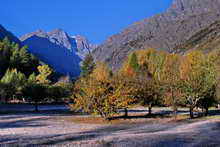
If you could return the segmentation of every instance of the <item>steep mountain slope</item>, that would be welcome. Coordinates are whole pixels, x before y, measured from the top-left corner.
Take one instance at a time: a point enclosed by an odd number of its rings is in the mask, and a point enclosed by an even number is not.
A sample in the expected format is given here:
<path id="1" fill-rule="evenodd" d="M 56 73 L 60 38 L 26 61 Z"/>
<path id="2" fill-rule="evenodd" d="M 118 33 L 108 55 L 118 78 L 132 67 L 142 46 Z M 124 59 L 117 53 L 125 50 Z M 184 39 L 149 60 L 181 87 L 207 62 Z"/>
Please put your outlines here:
<path id="1" fill-rule="evenodd" d="M 165 13 L 161 14 L 155 16 L 136 23 L 132 25 L 118 34 L 114 35 L 108 39 L 94 51 L 95 56 L 96 60 L 108 62 L 113 69 L 117 69 L 121 64 L 126 57 L 128 53 L 134 50 L 138 49 L 149 48 L 153 48 L 167 50 L 171 52 L 181 52 L 182 50 L 177 47 L 184 43 L 188 40 L 196 33 L 218 20 L 220 20 L 220 0 L 174 0 L 172 5 Z"/>
<path id="2" fill-rule="evenodd" d="M 0 27 L 0 40 L 4 39 L 6 37 L 12 42 L 19 43 L 17 44 L 21 44 L 20 40 L 16 37 L 10 32 L 5 29 L 1 24 Z"/>
<path id="3" fill-rule="evenodd" d="M 191 37 L 184 43 L 176 47 L 177 48 L 187 50 L 199 50 L 207 52 L 214 50 L 220 49 L 220 21 L 216 21 L 216 22 L 203 29 L 195 34 Z"/>
<path id="4" fill-rule="evenodd" d="M 78 41 L 76 37 L 70 37 L 67 33 L 60 29 L 56 29 L 50 32 L 45 32 L 41 30 L 39 30 L 35 32 L 27 34 L 21 37 L 20 39 L 22 43 L 29 46 L 29 51 L 39 58 L 42 61 L 52 66 L 56 71 L 73 77 L 77 77 L 80 73 L 80 63 L 83 59 L 86 53 L 87 54 L 90 50 L 89 45 L 87 45 L 88 41 L 82 40 Z M 85 50 L 85 46 L 79 46 L 80 42 L 86 46 L 89 46 Z"/>
<path id="5" fill-rule="evenodd" d="M 77 48 L 76 47 L 77 51 L 77 54 L 82 58 L 84 58 L 86 54 L 87 55 L 89 53 L 90 53 L 98 46 L 94 44 L 91 44 L 87 38 L 83 36 L 78 35 L 76 36 L 72 36 L 72 38 L 76 40 L 76 44 Z"/>

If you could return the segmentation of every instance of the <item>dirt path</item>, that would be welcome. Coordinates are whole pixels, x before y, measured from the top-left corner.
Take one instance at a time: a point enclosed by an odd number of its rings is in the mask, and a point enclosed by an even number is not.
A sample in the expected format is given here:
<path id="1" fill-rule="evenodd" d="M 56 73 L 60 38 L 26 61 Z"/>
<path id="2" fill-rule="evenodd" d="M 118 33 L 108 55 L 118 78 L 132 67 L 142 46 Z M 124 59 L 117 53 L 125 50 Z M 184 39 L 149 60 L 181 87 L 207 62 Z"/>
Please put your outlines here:
<path id="1" fill-rule="evenodd" d="M 108 125 L 86 124 L 78 124 L 71 122 L 65 121 L 63 120 L 72 116 L 43 115 L 31 114 L 17 114 L 15 115 L 0 115 L 0 145 L 7 144 L 7 145 L 18 144 L 23 146 L 36 144 L 41 145 L 54 145 L 61 146 L 59 145 L 92 146 L 133 146 L 131 147 L 140 146 L 202 146 L 209 145 L 216 146 L 220 146 L 220 119 L 205 120 L 197 122 L 191 123 L 160 123 L 120 125 Z"/>

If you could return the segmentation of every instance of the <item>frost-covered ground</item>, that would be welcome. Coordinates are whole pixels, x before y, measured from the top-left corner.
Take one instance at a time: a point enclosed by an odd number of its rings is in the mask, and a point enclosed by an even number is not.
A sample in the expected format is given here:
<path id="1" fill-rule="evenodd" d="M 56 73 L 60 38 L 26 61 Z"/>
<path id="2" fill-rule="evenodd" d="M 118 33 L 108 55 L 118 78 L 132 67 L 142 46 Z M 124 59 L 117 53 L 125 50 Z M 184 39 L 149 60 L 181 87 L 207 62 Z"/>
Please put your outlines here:
<path id="1" fill-rule="evenodd" d="M 67 120 L 74 118 L 81 117 L 83 116 L 73 116 L 65 114 L 51 114 L 43 113 L 45 114 L 27 113 L 18 113 L 16 114 L 4 114 L 0 115 L 0 145 L 21 145 L 21 146 L 38 145 L 71 146 L 129 146 L 133 147 L 138 146 L 138 147 L 145 146 L 165 146 L 169 147 L 176 146 L 220 146 L 220 119 L 216 117 L 212 119 L 202 119 L 193 121 L 169 122 L 164 121 L 168 118 L 161 119 L 161 121 L 152 121 L 152 123 L 147 122 L 127 124 L 90 124 L 86 123 L 82 124 Z M 139 109 L 137 112 L 146 112 L 144 110 Z M 137 113 L 133 111 L 130 113 Z M 89 117 L 85 115 L 84 117 Z"/>

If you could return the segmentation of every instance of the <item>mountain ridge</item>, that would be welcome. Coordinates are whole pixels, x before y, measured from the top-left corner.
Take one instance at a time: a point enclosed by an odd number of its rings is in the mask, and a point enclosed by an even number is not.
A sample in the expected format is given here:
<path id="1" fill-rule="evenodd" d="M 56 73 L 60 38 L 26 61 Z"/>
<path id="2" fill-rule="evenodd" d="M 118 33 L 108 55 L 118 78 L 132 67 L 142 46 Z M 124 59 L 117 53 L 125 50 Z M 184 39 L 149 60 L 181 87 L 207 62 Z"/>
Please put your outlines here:
<path id="1" fill-rule="evenodd" d="M 14 34 L 7 30 L 0 24 L 0 40 L 4 39 L 6 37 L 12 42 L 16 43 L 20 45 L 21 45 L 21 42 Z"/>
<path id="2" fill-rule="evenodd" d="M 189 39 L 193 35 L 216 21 L 220 20 L 220 0 L 174 0 L 170 8 L 168 8 L 165 12 L 143 20 L 136 23 L 123 30 L 123 31 L 110 37 L 94 51 L 95 57 L 97 61 L 103 61 L 108 63 L 113 70 L 118 69 L 121 65 L 123 61 L 131 51 L 139 49 L 154 48 L 159 49 L 166 50 L 170 52 L 182 52 L 178 49 L 172 50 Z"/>

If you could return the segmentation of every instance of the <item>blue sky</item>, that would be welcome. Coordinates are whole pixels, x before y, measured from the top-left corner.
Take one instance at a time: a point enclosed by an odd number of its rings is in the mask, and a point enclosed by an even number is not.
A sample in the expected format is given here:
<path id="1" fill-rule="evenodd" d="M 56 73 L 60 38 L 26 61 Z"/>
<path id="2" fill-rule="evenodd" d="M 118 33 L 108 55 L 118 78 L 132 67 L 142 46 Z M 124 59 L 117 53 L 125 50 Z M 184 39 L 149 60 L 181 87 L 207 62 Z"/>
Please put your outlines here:
<path id="1" fill-rule="evenodd" d="M 46 31 L 50 31 L 56 28 L 60 28 L 72 35 L 80 34 L 85 36 L 93 43 L 100 43 L 112 35 L 119 32 L 131 24 L 142 19 L 164 11 L 168 8 L 172 1 L 173 0 L 2 0 L 0 6 L 1 4 L 0 12 L 1 24 L 16 35 L 20 36 L 26 33 L 32 32 L 38 29 L 42 29 Z"/>

